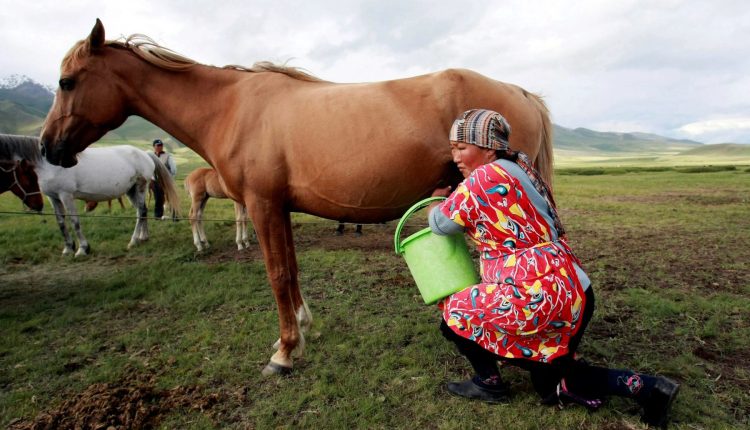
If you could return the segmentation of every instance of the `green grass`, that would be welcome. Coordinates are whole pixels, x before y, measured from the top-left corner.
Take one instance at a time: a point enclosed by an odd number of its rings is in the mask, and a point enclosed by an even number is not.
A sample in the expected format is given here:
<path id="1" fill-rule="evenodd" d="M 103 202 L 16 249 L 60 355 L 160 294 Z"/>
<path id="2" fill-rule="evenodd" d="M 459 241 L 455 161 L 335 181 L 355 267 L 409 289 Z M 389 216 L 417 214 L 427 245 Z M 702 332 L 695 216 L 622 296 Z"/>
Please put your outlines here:
<path id="1" fill-rule="evenodd" d="M 363 237 L 334 237 L 335 222 L 294 214 L 300 282 L 315 319 L 304 358 L 296 359 L 292 376 L 265 378 L 259 374 L 271 354 L 278 331 L 276 308 L 257 247 L 239 254 L 234 247 L 233 207 L 227 200 L 210 200 L 206 215 L 207 231 L 212 248 L 204 254 L 195 254 L 188 222 L 150 222 L 151 240 L 128 252 L 126 246 L 135 223 L 132 219 L 110 217 L 103 206 L 81 223 L 94 252 L 88 258 L 61 257 L 62 241 L 53 217 L 0 213 L 0 427 L 28 424 L 43 412 L 67 411 L 69 415 L 105 395 L 85 397 L 96 386 L 110 394 L 121 388 L 132 395 L 116 402 L 121 407 L 139 393 L 158 393 L 140 405 L 159 408 L 156 428 L 489 428 L 537 429 L 641 428 L 634 404 L 616 398 L 594 415 L 577 408 L 561 410 L 539 405 L 526 374 L 510 367 L 502 370 L 516 393 L 509 405 L 488 405 L 450 397 L 442 388 L 444 382 L 469 377 L 469 365 L 440 337 L 438 309 L 423 305 L 403 260 L 393 253 L 391 237 L 396 223 L 365 227 Z M 597 175 L 561 170 L 556 179 L 557 200 L 573 246 L 591 277 L 597 294 L 597 310 L 579 352 L 595 363 L 668 375 L 684 384 L 673 411 L 673 429 L 740 429 L 750 424 L 750 285 L 750 174 L 745 167 L 694 170 L 645 165 L 638 168 L 597 167 Z M 20 203 L 7 192 L 0 197 L 0 211 L 18 211 Z M 181 177 L 203 162 L 186 153 L 179 167 Z M 133 216 L 133 208 L 120 209 L 116 202 L 111 215 Z M 170 395 L 194 389 L 179 402 L 167 403 Z"/>

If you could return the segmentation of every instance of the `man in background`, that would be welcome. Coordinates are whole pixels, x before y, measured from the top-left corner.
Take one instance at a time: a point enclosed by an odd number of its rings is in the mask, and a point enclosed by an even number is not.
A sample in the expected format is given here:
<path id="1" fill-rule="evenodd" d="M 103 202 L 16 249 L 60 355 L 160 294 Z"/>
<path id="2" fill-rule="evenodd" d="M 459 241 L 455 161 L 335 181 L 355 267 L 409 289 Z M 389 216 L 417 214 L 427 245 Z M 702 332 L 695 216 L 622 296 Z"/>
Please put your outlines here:
<path id="1" fill-rule="evenodd" d="M 164 143 L 159 139 L 155 139 L 153 142 L 154 153 L 166 167 L 173 179 L 176 175 L 176 165 L 172 155 L 164 151 Z M 167 219 L 164 215 L 164 209 L 165 197 L 164 190 L 153 180 L 151 184 L 155 199 L 154 215 L 156 219 Z"/>

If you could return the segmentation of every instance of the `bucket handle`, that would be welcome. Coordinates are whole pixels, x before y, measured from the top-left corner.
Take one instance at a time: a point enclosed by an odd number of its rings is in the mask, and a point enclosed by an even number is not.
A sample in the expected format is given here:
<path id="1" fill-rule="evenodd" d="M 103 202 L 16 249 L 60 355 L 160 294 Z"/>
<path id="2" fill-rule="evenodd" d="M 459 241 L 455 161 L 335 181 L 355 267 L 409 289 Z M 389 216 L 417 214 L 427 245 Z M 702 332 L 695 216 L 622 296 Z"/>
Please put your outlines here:
<path id="1" fill-rule="evenodd" d="M 402 217 L 397 225 L 396 230 L 394 236 L 394 242 L 395 250 L 397 254 L 402 254 L 403 252 L 400 241 L 400 237 L 401 231 L 404 226 L 406 222 L 411 216 L 415 212 L 423 208 L 436 201 L 445 200 L 447 197 L 429 197 L 415 204 L 410 208 L 406 212 Z"/>

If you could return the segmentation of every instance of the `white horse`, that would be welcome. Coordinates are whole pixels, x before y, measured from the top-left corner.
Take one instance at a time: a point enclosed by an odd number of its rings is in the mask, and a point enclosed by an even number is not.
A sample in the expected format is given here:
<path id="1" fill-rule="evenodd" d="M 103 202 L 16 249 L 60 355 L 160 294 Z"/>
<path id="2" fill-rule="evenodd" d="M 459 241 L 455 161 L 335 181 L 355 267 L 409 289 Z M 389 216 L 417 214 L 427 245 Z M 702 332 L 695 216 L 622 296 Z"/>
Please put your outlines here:
<path id="1" fill-rule="evenodd" d="M 149 181 L 153 178 L 165 189 L 166 199 L 172 208 L 179 209 L 179 198 L 174 181 L 163 163 L 151 152 L 144 151 L 128 145 L 99 148 L 89 148 L 78 155 L 78 164 L 70 168 L 65 168 L 48 163 L 39 150 L 39 139 L 35 137 L 0 135 L 0 145 L 11 145 L 15 148 L 21 148 L 26 158 L 34 163 L 40 189 L 48 198 L 54 208 L 57 222 L 65 240 L 64 255 L 73 253 L 75 244 L 66 226 L 65 217 L 67 213 L 70 218 L 79 242 L 75 256 L 86 255 L 91 249 L 81 230 L 75 199 L 91 201 L 107 201 L 125 194 L 137 211 L 137 222 L 128 249 L 148 239 L 146 196 Z"/>

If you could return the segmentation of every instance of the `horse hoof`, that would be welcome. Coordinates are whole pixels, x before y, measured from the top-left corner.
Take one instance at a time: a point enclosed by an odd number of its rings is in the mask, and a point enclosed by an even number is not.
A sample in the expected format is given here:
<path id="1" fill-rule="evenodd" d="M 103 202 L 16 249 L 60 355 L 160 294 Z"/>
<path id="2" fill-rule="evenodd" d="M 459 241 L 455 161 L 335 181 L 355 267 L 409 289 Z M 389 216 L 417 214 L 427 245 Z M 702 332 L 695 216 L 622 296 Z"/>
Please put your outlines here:
<path id="1" fill-rule="evenodd" d="M 82 249 L 80 249 L 75 253 L 74 257 L 79 257 L 84 256 L 84 257 L 88 255 L 86 251 Z"/>
<path id="2" fill-rule="evenodd" d="M 63 257 L 64 256 L 69 255 L 74 253 L 74 251 L 73 250 L 69 248 L 65 248 L 62 252 Z"/>
<path id="3" fill-rule="evenodd" d="M 261 372 L 263 376 L 280 375 L 289 375 L 292 371 L 292 367 L 283 366 L 277 363 L 269 362 Z"/>

